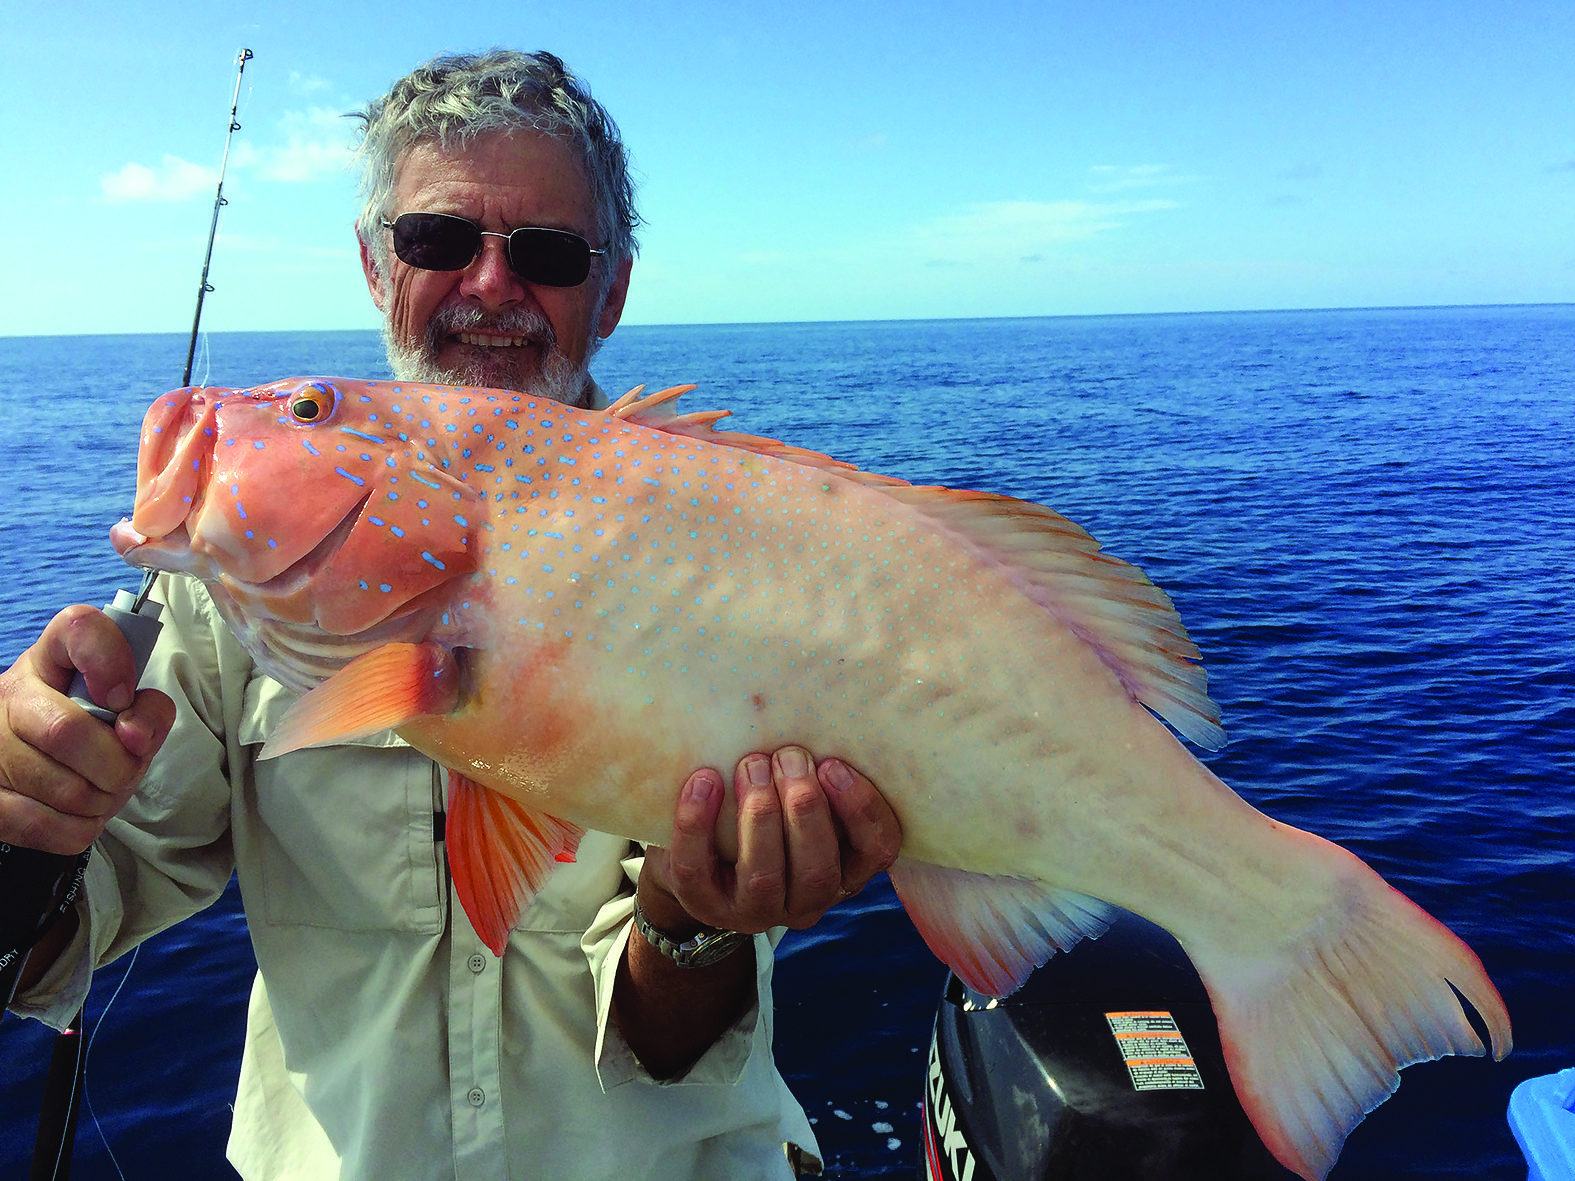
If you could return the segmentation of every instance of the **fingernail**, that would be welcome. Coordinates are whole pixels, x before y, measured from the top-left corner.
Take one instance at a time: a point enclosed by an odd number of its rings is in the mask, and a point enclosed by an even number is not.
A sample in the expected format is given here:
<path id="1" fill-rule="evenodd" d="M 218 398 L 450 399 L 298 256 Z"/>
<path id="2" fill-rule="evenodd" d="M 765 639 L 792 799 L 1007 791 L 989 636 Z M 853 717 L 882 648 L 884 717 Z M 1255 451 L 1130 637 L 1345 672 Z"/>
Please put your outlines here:
<path id="1" fill-rule="evenodd" d="M 689 782 L 689 796 L 693 801 L 702 805 L 709 804 L 718 786 L 712 774 L 695 774 Z"/>
<path id="2" fill-rule="evenodd" d="M 139 760 L 147 754 L 152 741 L 152 735 L 143 723 L 134 719 L 119 719 L 116 726 L 116 733 L 122 744 L 131 755 Z"/>
<path id="3" fill-rule="evenodd" d="M 759 755 L 753 755 L 746 761 L 746 774 L 751 786 L 762 787 L 770 785 L 772 778 L 770 764 L 767 759 Z"/>
<path id="4" fill-rule="evenodd" d="M 839 760 L 828 760 L 821 765 L 822 772 L 829 785 L 841 792 L 846 792 L 852 787 L 854 782 L 849 768 Z"/>
<path id="5" fill-rule="evenodd" d="M 784 775 L 795 778 L 807 775 L 809 767 L 805 753 L 798 747 L 787 747 L 778 752 L 777 757 Z"/>
<path id="6" fill-rule="evenodd" d="M 111 688 L 107 693 L 104 705 L 109 709 L 117 713 L 129 708 L 134 698 L 134 690 L 128 683 L 120 683 Z"/>

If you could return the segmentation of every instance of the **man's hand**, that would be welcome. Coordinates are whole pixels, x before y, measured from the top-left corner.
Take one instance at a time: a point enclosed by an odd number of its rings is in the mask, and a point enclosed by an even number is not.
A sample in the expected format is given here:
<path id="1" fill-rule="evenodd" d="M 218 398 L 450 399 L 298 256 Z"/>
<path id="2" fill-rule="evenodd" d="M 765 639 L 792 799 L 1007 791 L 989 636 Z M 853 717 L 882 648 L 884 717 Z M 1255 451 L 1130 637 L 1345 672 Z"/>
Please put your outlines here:
<path id="1" fill-rule="evenodd" d="M 897 816 L 869 780 L 842 761 L 829 758 L 818 767 L 805 749 L 788 745 L 769 757 L 754 753 L 741 760 L 732 779 L 737 806 L 737 860 L 726 860 L 715 833 L 726 795 L 721 777 L 714 769 L 699 769 L 686 781 L 679 798 L 671 847 L 648 850 L 639 890 L 641 908 L 658 929 L 681 938 L 705 926 L 755 933 L 777 926 L 805 929 L 820 919 L 831 906 L 855 894 L 896 859 L 902 837 Z"/>
<path id="2" fill-rule="evenodd" d="M 836 903 L 859 892 L 869 880 L 896 860 L 902 835 L 896 815 L 869 780 L 840 760 L 814 761 L 803 748 L 789 746 L 768 756 L 750 754 L 735 768 L 732 793 L 737 802 L 736 841 L 718 841 L 718 823 L 728 794 L 718 771 L 703 768 L 690 776 L 680 792 L 671 847 L 648 847 L 637 890 L 639 906 L 654 927 L 680 942 L 708 927 L 755 933 L 777 926 L 810 927 Z M 749 945 L 706 968 L 680 968 L 632 932 L 614 990 L 613 1015 L 627 1043 L 654 1078 L 672 1078 L 697 1060 L 755 1001 L 756 963 Z M 724 838 L 732 835 L 730 815 L 722 824 Z"/>
<path id="3" fill-rule="evenodd" d="M 0 841 L 54 853 L 74 854 L 88 847 L 112 817 L 124 807 L 173 725 L 176 709 L 168 696 L 156 690 L 135 691 L 135 660 L 130 646 L 114 623 L 100 611 L 80 605 L 64 609 L 52 619 L 36 642 L 0 678 Z M 82 672 L 93 701 L 120 713 L 113 728 L 91 716 L 64 696 L 77 669 Z"/>

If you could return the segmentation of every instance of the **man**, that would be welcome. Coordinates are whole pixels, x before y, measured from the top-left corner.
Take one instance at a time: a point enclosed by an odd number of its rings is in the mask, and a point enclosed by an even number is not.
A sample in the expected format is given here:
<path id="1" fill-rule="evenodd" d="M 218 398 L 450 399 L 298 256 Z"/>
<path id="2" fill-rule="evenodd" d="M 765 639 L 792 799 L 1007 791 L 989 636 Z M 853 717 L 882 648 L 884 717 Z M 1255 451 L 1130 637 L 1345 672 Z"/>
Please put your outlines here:
<path id="1" fill-rule="evenodd" d="M 771 931 L 808 925 L 894 860 L 900 835 L 895 817 L 868 780 L 846 765 L 793 747 L 745 758 L 734 771 L 740 849 L 735 865 L 719 860 L 711 835 L 726 793 L 715 769 L 699 769 L 678 789 L 671 846 L 644 852 L 607 834 L 587 834 L 575 863 L 557 870 L 495 960 L 455 906 L 442 844 L 446 781 L 435 766 L 391 736 L 259 762 L 254 755 L 289 699 L 240 649 L 199 587 L 165 577 L 166 630 L 135 697 L 130 652 L 102 613 L 68 607 L 0 682 L 0 841 L 67 853 L 97 841 L 83 901 L 32 954 L 17 1009 L 61 1025 L 80 1003 L 92 967 L 211 902 L 238 871 L 260 972 L 254 990 L 229 1155 L 246 1178 L 397 1177 L 766 1177 L 813 1165 L 813 1134 L 771 1061 Z M 366 207 L 358 227 L 365 278 L 384 319 L 390 362 L 401 377 L 516 388 L 591 407 L 607 401 L 586 370 L 597 343 L 616 328 L 630 281 L 636 219 L 623 149 L 613 123 L 554 56 L 495 53 L 436 60 L 400 82 L 365 114 Z M 112 731 L 59 697 L 77 667 L 97 701 L 122 711 Z"/>

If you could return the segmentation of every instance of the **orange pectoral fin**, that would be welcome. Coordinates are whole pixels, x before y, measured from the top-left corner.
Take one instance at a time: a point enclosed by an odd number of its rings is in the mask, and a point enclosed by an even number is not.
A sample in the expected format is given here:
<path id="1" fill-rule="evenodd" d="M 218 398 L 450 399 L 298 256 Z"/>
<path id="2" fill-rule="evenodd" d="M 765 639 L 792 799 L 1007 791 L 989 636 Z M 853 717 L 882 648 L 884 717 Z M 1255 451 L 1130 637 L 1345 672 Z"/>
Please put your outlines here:
<path id="1" fill-rule="evenodd" d="M 501 956 L 510 932 L 557 862 L 571 861 L 584 829 L 528 808 L 451 770 L 445 839 L 455 891 L 476 932 L 495 954 Z"/>
<path id="2" fill-rule="evenodd" d="M 258 755 L 263 760 L 306 747 L 361 738 L 423 716 L 447 714 L 455 708 L 459 699 L 460 673 L 452 652 L 436 643 L 389 643 L 359 657 L 294 703 Z"/>

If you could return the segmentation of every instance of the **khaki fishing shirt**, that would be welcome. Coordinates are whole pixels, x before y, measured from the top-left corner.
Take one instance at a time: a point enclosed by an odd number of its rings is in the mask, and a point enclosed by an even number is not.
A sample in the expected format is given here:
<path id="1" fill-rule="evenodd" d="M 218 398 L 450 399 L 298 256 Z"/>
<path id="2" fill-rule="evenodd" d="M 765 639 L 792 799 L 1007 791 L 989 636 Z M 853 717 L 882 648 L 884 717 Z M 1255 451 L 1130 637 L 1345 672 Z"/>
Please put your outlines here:
<path id="1" fill-rule="evenodd" d="M 164 629 L 142 684 L 171 694 L 180 717 L 139 792 L 94 848 L 79 936 L 42 982 L 12 1008 L 61 1028 L 83 1002 L 92 970 L 216 901 L 236 871 L 259 969 L 252 994 L 228 1156 L 246 1179 L 400 1178 L 735 1179 L 789 1176 L 784 1141 L 815 1151 L 813 1132 L 772 1061 L 772 937 L 756 937 L 759 1002 L 680 1079 L 657 1083 L 643 1070 L 608 1017 L 616 972 L 629 933 L 640 848 L 606 834 L 587 833 L 574 864 L 561 866 L 522 918 L 501 960 L 488 952 L 455 901 L 436 815 L 445 811 L 446 773 L 391 735 L 259 762 L 255 753 L 292 697 L 251 663 L 195 580 L 163 575 L 153 597 L 167 603 Z"/>

